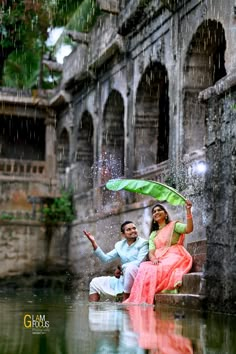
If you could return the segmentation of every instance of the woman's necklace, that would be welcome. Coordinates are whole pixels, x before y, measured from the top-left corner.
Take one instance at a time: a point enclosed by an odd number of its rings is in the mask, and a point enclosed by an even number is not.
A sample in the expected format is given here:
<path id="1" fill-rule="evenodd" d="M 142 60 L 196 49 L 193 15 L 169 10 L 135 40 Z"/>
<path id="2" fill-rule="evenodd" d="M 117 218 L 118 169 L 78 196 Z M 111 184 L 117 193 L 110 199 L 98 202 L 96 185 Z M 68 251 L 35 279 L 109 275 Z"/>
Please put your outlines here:
<path id="1" fill-rule="evenodd" d="M 159 229 L 158 230 L 164 229 L 163 228 L 167 225 L 165 224 L 161 225 L 159 225 Z"/>

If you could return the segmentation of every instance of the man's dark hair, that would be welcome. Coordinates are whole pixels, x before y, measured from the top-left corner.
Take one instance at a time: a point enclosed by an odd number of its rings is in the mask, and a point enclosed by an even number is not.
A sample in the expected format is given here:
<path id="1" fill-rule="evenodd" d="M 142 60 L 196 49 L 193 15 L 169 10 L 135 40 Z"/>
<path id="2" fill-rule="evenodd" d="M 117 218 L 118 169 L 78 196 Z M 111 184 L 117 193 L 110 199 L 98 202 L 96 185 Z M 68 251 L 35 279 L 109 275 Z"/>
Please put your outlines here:
<path id="1" fill-rule="evenodd" d="M 121 232 L 124 233 L 124 227 L 128 224 L 133 223 L 133 221 L 126 221 L 122 223 L 121 228 Z"/>

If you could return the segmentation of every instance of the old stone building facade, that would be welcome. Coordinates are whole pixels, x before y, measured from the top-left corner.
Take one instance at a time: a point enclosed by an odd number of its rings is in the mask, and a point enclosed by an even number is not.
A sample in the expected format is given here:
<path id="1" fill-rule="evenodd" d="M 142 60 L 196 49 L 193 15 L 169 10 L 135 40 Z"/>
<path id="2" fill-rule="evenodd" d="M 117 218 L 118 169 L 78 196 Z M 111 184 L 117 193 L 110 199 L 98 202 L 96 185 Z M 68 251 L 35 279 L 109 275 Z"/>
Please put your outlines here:
<path id="1" fill-rule="evenodd" d="M 187 244 L 207 243 L 207 258 L 204 264 L 207 283 L 207 297 L 210 307 L 220 306 L 222 310 L 235 311 L 235 205 L 235 129 L 236 43 L 235 39 L 236 15 L 235 1 L 168 0 L 150 1 L 129 0 L 125 1 L 99 1 L 99 5 L 102 12 L 90 33 L 75 36 L 76 45 L 72 53 L 64 60 L 61 84 L 51 98 L 47 99 L 46 108 L 55 113 L 56 121 L 56 136 L 51 124 L 45 131 L 35 128 L 46 142 L 46 163 L 52 168 L 47 168 L 48 180 L 56 180 L 54 192 L 62 186 L 73 188 L 77 218 L 71 228 L 69 251 L 70 269 L 79 279 L 80 288 L 87 288 L 90 277 L 107 270 L 95 260 L 81 230 L 85 228 L 96 234 L 99 243 L 107 252 L 119 238 L 119 224 L 126 219 L 134 220 L 143 236 L 148 237 L 148 225 L 151 217 L 149 210 L 155 200 L 123 192 L 113 193 L 104 188 L 107 179 L 119 177 L 149 179 L 167 183 L 175 187 L 194 202 L 195 231 L 188 237 Z M 184 209 L 170 208 L 171 214 L 185 219 Z M 37 152 L 32 153 L 32 160 L 37 160 Z M 41 153 L 44 147 L 36 146 Z M 45 117 L 52 114 L 46 111 Z"/>
<path id="2" fill-rule="evenodd" d="M 58 185 L 56 175 L 55 145 L 56 141 L 56 120 L 55 111 L 49 108 L 48 100 L 34 96 L 29 92 L 23 92 L 2 88 L 0 92 L 1 101 L 0 116 L 1 121 L 0 132 L 0 144 L 1 148 L 0 161 L 0 259 L 1 268 L 0 278 L 3 283 L 12 286 L 30 286 L 44 283 L 44 278 L 38 275 L 46 270 L 56 272 L 63 269 L 65 272 L 67 265 L 66 242 L 67 227 L 55 229 L 53 239 L 48 236 L 47 228 L 41 219 L 41 208 L 45 199 L 58 196 Z"/>
<path id="3" fill-rule="evenodd" d="M 233 228 L 233 212 L 234 182 L 232 178 L 234 168 L 231 153 L 234 149 L 235 113 L 233 94 L 235 83 L 235 5 L 233 1 L 204 1 L 149 1 L 145 3 L 138 1 L 128 1 L 112 7 L 98 19 L 96 24 L 84 41 L 80 40 L 75 50 L 65 59 L 61 90 L 51 103 L 58 113 L 57 136 L 67 154 L 63 156 L 68 178 L 74 186 L 78 217 L 78 223 L 71 238 L 71 256 L 76 272 L 81 278 L 86 271 L 81 269 L 81 264 L 87 264 L 86 272 L 94 274 L 97 262 L 93 268 L 86 261 L 88 253 L 84 256 L 84 242 L 81 231 L 85 226 L 97 233 L 101 244 L 106 247 L 107 239 L 114 229 L 114 221 L 118 223 L 125 218 L 134 218 L 144 233 L 149 214 L 147 208 L 149 200 L 125 194 L 114 195 L 104 189 L 104 184 L 108 179 L 123 176 L 156 180 L 173 184 L 194 202 L 195 230 L 187 242 L 207 240 L 207 263 L 208 295 L 230 307 L 235 290 L 232 280 L 235 261 L 228 265 L 234 251 L 235 239 Z M 218 233 L 224 219 L 232 226 L 227 229 L 227 246 Z M 216 140 L 218 152 L 227 144 L 228 155 L 221 159 L 215 154 Z M 222 184 L 230 188 L 230 192 L 215 193 Z M 224 206 L 224 216 L 216 215 L 217 205 Z M 227 116 L 224 130 L 220 116 Z M 220 292 L 219 278 L 224 279 Z M 229 276 L 227 268 L 232 270 Z M 223 199 L 223 194 L 228 202 Z"/>

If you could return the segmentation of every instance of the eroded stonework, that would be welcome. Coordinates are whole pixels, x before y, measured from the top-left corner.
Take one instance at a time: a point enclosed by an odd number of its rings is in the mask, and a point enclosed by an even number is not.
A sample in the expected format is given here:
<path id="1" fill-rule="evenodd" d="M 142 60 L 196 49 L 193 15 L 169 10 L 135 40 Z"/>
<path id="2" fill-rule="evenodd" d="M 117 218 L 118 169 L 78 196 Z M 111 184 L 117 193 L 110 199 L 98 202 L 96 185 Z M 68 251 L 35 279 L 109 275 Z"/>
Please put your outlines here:
<path id="1" fill-rule="evenodd" d="M 76 265 L 84 264 L 88 278 L 101 270 L 99 264 L 93 265 L 92 254 L 82 236 L 82 229 L 87 228 L 96 234 L 100 244 L 107 250 L 111 249 L 114 243 L 114 229 L 118 239 L 119 223 L 125 219 L 132 219 L 137 223 L 141 233 L 148 238 L 148 224 L 150 220 L 149 206 L 154 202 L 150 199 L 126 193 L 111 193 L 103 188 L 107 180 L 122 176 L 155 180 L 171 184 L 193 201 L 194 206 L 193 210 L 195 226 L 194 232 L 188 236 L 187 243 L 196 241 L 207 240 L 208 247 L 206 268 L 209 302 L 216 303 L 215 299 L 210 290 L 214 277 L 220 275 L 224 288 L 224 269 L 228 269 L 230 279 L 233 269 L 225 253 L 221 254 L 216 242 L 210 241 L 213 232 L 221 228 L 221 224 L 216 217 L 214 210 L 223 205 L 220 194 L 215 192 L 220 170 L 228 164 L 233 165 L 230 155 L 224 155 L 223 160 L 212 150 L 223 124 L 218 121 L 223 113 L 229 118 L 232 130 L 234 117 L 227 111 L 214 109 L 214 105 L 209 103 L 208 98 L 213 96 L 216 107 L 221 99 L 219 94 L 224 93 L 226 103 L 236 81 L 229 78 L 233 75 L 235 64 L 235 45 L 233 29 L 235 21 L 233 0 L 226 5 L 221 1 L 213 4 L 202 1 L 147 1 L 144 6 L 140 1 L 129 1 L 121 3 L 119 15 L 103 14 L 91 32 L 85 55 L 83 46 L 78 45 L 76 51 L 64 60 L 64 65 L 67 69 L 63 77 L 61 89 L 65 89 L 70 93 L 75 112 L 72 136 L 67 140 L 70 148 L 69 178 L 75 189 L 75 202 L 77 207 L 79 224 L 75 225 L 71 240 L 71 259 L 77 273 L 84 279 Z M 88 140 L 83 144 L 93 146 L 93 158 L 88 158 L 88 154 L 80 155 L 77 149 L 83 150 L 80 137 L 84 138 L 87 134 Z M 64 128 L 70 137 L 71 132 L 64 119 L 65 111 L 58 115 L 58 139 Z M 230 173 L 229 168 L 221 176 L 221 183 L 231 186 L 231 192 L 235 182 L 227 177 Z M 224 212 L 230 220 L 232 204 L 229 199 L 234 198 L 233 191 L 230 196 L 225 194 L 230 203 L 224 202 Z M 227 301 L 235 295 L 235 289 L 227 282 Z M 184 210 L 171 210 L 172 215 L 185 219 Z M 70 63 L 82 62 L 85 66 L 74 72 Z M 220 262 L 216 268 L 211 259 L 212 251 Z M 93 167 L 93 193 L 91 189 L 91 182 L 88 170 Z M 231 149 L 234 139 L 223 142 Z M 232 230 L 226 234 L 232 241 L 233 235 Z M 222 298 L 222 305 L 226 300 L 223 294 L 218 292 Z M 230 245 L 231 253 L 234 246 L 231 241 Z M 109 34 L 110 41 L 103 33 Z M 217 304 L 221 300 L 217 297 Z"/>

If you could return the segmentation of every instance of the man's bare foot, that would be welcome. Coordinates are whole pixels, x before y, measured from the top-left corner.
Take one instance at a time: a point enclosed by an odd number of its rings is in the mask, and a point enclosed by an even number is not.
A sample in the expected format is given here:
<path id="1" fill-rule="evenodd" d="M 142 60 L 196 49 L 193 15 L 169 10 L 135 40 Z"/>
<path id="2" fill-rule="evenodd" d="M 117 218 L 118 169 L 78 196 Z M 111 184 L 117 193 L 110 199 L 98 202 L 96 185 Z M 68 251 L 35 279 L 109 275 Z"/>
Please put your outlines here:
<path id="1" fill-rule="evenodd" d="M 93 293 L 95 294 L 90 294 L 89 297 L 89 302 L 98 302 L 100 299 L 100 295 L 97 293 Z"/>

